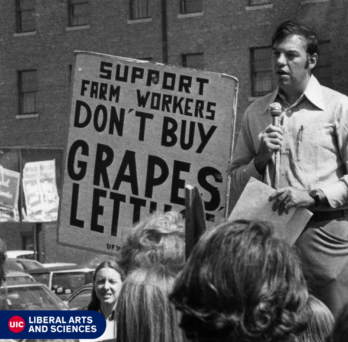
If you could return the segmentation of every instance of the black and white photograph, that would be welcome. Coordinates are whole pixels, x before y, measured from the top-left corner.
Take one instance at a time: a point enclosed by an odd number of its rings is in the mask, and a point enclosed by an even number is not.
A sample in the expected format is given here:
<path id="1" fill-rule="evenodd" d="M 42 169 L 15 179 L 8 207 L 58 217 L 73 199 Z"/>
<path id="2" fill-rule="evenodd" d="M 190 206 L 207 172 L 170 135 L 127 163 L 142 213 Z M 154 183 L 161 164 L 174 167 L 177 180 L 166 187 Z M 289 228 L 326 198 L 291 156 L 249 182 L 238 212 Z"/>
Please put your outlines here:
<path id="1" fill-rule="evenodd" d="M 46 341 L 159 342 L 348 342 L 348 0 L 0 0 L 0 341 L 40 342 Z"/>

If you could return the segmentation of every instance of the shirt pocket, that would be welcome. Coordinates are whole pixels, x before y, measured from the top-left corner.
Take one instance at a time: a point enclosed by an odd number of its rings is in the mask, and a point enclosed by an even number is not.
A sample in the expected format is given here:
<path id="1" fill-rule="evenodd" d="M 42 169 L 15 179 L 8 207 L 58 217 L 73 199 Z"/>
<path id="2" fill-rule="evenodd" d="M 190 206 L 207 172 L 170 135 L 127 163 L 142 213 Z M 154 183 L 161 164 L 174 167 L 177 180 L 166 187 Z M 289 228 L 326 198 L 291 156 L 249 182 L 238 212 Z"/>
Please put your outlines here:
<path id="1" fill-rule="evenodd" d="M 319 146 L 318 148 L 319 141 L 318 136 L 319 134 L 317 126 L 304 126 L 302 125 L 298 131 L 296 139 L 297 162 L 302 166 L 306 168 L 318 167 L 318 156 L 319 150 L 318 152 Z"/>
<path id="2" fill-rule="evenodd" d="M 297 161 L 303 170 L 307 172 L 316 172 L 319 168 L 325 167 L 325 163 L 327 158 L 327 152 L 332 149 L 332 129 L 331 125 L 320 122 L 318 122 L 311 125 L 302 125 L 299 129 L 297 135 L 296 141 L 297 157 Z"/>

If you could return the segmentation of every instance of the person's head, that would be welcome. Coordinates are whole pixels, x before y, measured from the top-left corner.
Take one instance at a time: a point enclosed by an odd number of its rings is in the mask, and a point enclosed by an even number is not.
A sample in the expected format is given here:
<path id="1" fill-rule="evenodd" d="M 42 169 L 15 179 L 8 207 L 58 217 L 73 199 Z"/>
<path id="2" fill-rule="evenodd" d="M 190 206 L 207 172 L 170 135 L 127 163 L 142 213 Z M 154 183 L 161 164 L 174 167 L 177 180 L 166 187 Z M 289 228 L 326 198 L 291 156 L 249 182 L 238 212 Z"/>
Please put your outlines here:
<path id="1" fill-rule="evenodd" d="M 105 305 L 108 306 L 112 306 L 116 304 L 119 293 L 124 279 L 124 275 L 123 271 L 115 261 L 109 260 L 101 263 L 96 269 L 93 276 L 93 288 L 91 297 L 91 301 L 88 307 L 89 310 L 93 310 L 97 311 Z"/>
<path id="2" fill-rule="evenodd" d="M 303 92 L 307 85 L 313 69 L 316 65 L 319 57 L 319 53 L 318 40 L 314 32 L 311 28 L 304 24 L 289 20 L 282 23 L 276 28 L 272 38 L 272 59 L 273 71 L 279 86 L 287 94 L 298 94 Z"/>
<path id="3" fill-rule="evenodd" d="M 330 336 L 327 340 L 327 342 L 347 342 L 348 340 L 348 323 L 347 325 L 348 319 L 348 303 L 344 305 L 336 319 L 332 332 Z"/>
<path id="4" fill-rule="evenodd" d="M 155 213 L 139 223 L 131 230 L 126 240 L 124 245 L 121 249 L 118 262 L 126 274 L 135 269 L 142 266 L 157 264 L 158 263 L 175 265 L 180 268 L 185 263 L 185 230 L 184 221 L 180 213 L 171 211 L 173 212 Z"/>
<path id="5" fill-rule="evenodd" d="M 175 309 L 174 305 L 170 302 L 168 297 L 174 283 L 176 272 L 172 270 L 167 266 L 159 264 L 150 267 L 137 269 L 130 273 L 123 284 L 119 297 L 116 310 L 117 318 L 117 342 L 183 342 L 183 333 L 179 327 L 179 314 Z"/>
<path id="6" fill-rule="evenodd" d="M 187 337 L 197 341 L 259 342 L 284 341 L 292 333 L 298 333 L 304 329 L 305 325 L 298 316 L 308 297 L 307 289 L 298 258 L 286 243 L 272 236 L 272 230 L 266 223 L 256 222 L 237 221 L 222 223 L 212 230 L 205 233 L 194 248 L 186 264 L 177 279 L 170 298 L 182 313 L 181 327 L 185 330 Z"/>
<path id="7" fill-rule="evenodd" d="M 327 338 L 330 334 L 332 330 L 334 323 L 334 317 L 332 313 L 326 305 L 320 300 L 312 295 L 310 295 L 305 306 L 301 312 L 301 316 L 304 321 L 309 323 L 305 331 L 300 335 L 292 339 L 293 342 L 325 342 Z"/>

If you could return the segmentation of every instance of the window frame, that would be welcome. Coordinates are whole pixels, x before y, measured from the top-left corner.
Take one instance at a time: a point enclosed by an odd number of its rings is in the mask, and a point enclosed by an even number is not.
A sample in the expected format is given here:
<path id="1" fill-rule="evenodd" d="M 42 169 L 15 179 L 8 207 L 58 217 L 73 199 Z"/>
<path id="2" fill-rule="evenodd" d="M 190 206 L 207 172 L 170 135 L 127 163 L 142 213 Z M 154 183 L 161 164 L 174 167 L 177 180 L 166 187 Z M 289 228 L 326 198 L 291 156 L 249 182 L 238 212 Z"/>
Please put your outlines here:
<path id="1" fill-rule="evenodd" d="M 272 63 L 272 57 L 271 55 L 272 51 L 272 47 L 270 46 L 264 46 L 260 47 L 251 47 L 250 50 L 250 64 L 251 86 L 251 96 L 254 97 L 261 97 L 271 92 L 275 89 L 275 86 L 273 78 Z M 260 50 L 263 49 L 269 49 L 270 54 L 269 55 L 269 65 L 270 65 L 269 69 L 263 70 L 256 70 L 255 67 L 256 63 L 255 56 L 255 52 L 256 50 Z M 257 75 L 263 73 L 269 73 L 272 86 L 270 90 L 261 91 L 257 91 L 256 89 L 257 81 Z"/>
<path id="2" fill-rule="evenodd" d="M 180 10 L 181 14 L 185 14 L 202 13 L 203 11 L 203 0 L 190 0 L 193 1 L 200 2 L 200 10 L 188 11 L 187 8 L 188 7 L 187 4 L 189 0 L 181 0 L 180 5 Z"/>
<path id="3" fill-rule="evenodd" d="M 191 68 L 199 70 L 204 70 L 205 68 L 204 57 L 204 53 L 202 52 L 198 52 L 196 53 L 192 53 L 182 54 L 182 66 L 184 67 Z M 201 56 L 203 60 L 203 68 L 192 66 L 187 64 L 187 57 L 190 56 Z"/>
<path id="4" fill-rule="evenodd" d="M 36 114 L 38 113 L 37 103 L 38 85 L 37 69 L 27 69 L 25 70 L 18 70 L 18 92 L 19 108 L 18 115 L 22 116 Z M 23 74 L 26 72 L 35 72 L 35 90 L 33 90 L 23 91 Z M 34 111 L 26 112 L 24 110 L 24 100 L 25 94 L 31 94 L 35 92 L 34 108 L 35 106 Z"/>
<path id="5" fill-rule="evenodd" d="M 134 20 L 145 19 L 151 18 L 149 5 L 149 0 L 130 0 L 129 4 L 130 8 L 130 20 Z M 146 13 L 143 15 L 135 15 L 134 1 L 135 2 L 138 1 L 146 2 Z"/>
<path id="6" fill-rule="evenodd" d="M 21 1 L 23 0 L 16 0 L 16 9 L 17 29 L 17 33 L 24 33 L 31 32 L 35 32 L 36 30 L 35 15 L 34 17 L 35 11 L 35 2 L 36 1 L 32 0 L 32 5 L 33 7 L 29 9 L 21 9 Z M 32 12 L 33 19 L 32 17 L 33 24 L 33 28 L 31 28 L 27 29 L 23 28 L 23 13 L 26 12 Z"/>
<path id="7" fill-rule="evenodd" d="M 79 27 L 88 26 L 90 23 L 90 1 L 88 0 L 68 0 L 68 26 L 71 27 Z M 86 5 L 88 9 L 87 14 L 88 12 L 88 17 L 86 21 L 81 24 L 74 24 L 74 19 L 78 18 L 76 17 L 78 16 L 74 16 L 74 8 L 76 5 L 77 4 L 84 4 Z M 79 1 L 77 2 L 73 3 L 75 2 L 73 1 Z"/>

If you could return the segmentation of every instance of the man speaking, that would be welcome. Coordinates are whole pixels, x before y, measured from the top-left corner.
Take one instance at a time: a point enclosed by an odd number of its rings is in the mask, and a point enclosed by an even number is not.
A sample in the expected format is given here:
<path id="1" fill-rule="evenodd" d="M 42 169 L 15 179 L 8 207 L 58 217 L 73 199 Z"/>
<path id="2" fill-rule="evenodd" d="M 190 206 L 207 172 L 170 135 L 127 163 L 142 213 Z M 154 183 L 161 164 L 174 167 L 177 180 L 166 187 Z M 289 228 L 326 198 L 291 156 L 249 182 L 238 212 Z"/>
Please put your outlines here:
<path id="1" fill-rule="evenodd" d="M 255 101 L 245 112 L 232 163 L 232 180 L 235 191 L 241 192 L 251 176 L 260 180 L 276 189 L 269 199 L 279 214 L 286 215 L 289 209 L 295 207 L 307 208 L 313 212 L 313 216 L 296 243 L 298 251 L 308 275 L 309 286 L 313 293 L 327 304 L 334 314 L 338 313 L 343 304 L 348 301 L 348 138 L 348 97 L 320 85 L 318 81 L 311 73 L 319 58 L 318 40 L 314 33 L 308 26 L 292 21 L 286 21 L 279 25 L 272 38 L 272 62 L 274 75 L 279 86 L 274 92 Z M 282 107 L 278 125 L 273 125 L 271 111 L 277 102 Z"/>

